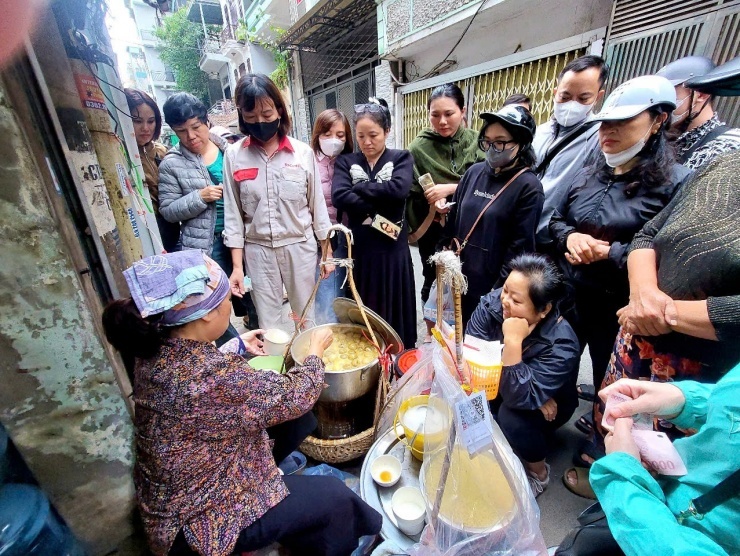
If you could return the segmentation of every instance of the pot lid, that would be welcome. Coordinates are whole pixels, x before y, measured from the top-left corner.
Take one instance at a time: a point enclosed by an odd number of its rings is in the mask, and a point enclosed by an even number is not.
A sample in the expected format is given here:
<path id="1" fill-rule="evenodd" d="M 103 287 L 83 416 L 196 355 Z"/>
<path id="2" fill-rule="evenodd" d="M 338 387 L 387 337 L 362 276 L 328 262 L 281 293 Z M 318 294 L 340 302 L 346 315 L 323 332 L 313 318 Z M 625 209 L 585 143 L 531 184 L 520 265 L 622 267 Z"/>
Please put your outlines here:
<path id="1" fill-rule="evenodd" d="M 375 333 L 379 334 L 384 340 L 386 345 L 393 345 L 389 351 L 391 354 L 395 355 L 403 351 L 404 347 L 400 337 L 396 331 L 381 317 L 376 313 L 365 306 L 365 312 L 369 322 Z M 339 322 L 347 324 L 355 324 L 365 326 L 360 310 L 356 302 L 352 299 L 341 297 L 337 297 L 333 303 L 333 308 Z"/>

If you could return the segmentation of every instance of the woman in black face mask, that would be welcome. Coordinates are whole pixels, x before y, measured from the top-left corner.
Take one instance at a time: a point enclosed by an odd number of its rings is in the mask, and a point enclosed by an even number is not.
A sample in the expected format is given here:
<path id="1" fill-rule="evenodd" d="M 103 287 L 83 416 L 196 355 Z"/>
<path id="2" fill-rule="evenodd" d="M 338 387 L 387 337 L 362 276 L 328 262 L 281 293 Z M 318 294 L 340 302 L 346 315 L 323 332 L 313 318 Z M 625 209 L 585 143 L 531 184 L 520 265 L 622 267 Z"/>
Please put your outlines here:
<path id="1" fill-rule="evenodd" d="M 531 114 L 522 106 L 506 106 L 497 112 L 480 114 L 485 123 L 479 135 L 479 146 L 486 154 L 486 160 L 475 164 L 465 173 L 453 197 L 453 202 L 439 247 L 459 250 L 464 272 L 468 279 L 468 291 L 462 300 L 463 322 L 467 322 L 483 295 L 502 285 L 508 274 L 510 261 L 520 253 L 535 251 L 535 232 L 544 201 L 544 193 L 540 181 L 530 169 L 535 160 L 531 144 L 536 126 Z"/>
<path id="2" fill-rule="evenodd" d="M 230 248 L 234 266 L 230 279 L 232 293 L 238 297 L 243 296 L 247 287 L 241 267 L 242 257 L 252 282 L 252 294 L 261 328 L 291 327 L 293 323 L 281 322 L 284 287 L 287 292 L 292 311 L 301 314 L 311 295 L 315 282 L 317 259 L 317 239 L 324 240 L 331 225 L 322 190 L 320 173 L 313 151 L 309 145 L 289 137 L 291 123 L 287 108 L 279 90 L 269 78 L 260 74 L 248 74 L 239 79 L 235 92 L 240 130 L 247 136 L 227 149 L 224 162 L 224 201 L 225 217 L 224 244 Z M 333 267 L 326 266 L 324 272 L 333 272 Z M 313 320 L 312 312 L 306 318 Z"/>

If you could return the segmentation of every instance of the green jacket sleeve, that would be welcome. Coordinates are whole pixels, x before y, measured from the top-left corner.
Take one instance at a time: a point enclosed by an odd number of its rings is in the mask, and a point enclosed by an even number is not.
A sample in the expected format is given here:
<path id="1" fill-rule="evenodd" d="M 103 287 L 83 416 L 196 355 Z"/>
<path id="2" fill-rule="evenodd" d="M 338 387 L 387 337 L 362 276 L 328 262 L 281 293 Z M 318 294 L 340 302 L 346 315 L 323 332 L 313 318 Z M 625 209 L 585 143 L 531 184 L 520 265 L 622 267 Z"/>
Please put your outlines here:
<path id="1" fill-rule="evenodd" d="M 685 429 L 698 429 L 706 423 L 708 408 L 708 399 L 714 389 L 715 385 L 711 384 L 706 384 L 693 381 L 679 381 L 672 384 L 679 388 L 684 394 L 686 401 L 683 409 L 680 414 L 670 421 L 680 428 Z"/>
<path id="2" fill-rule="evenodd" d="M 664 494 L 660 486 L 635 458 L 622 452 L 615 452 L 593 463 L 590 474 L 590 482 L 606 514 L 611 532 L 627 556 L 718 556 L 727 555 L 726 551 L 702 532 L 680 524 L 667 506 Z"/>

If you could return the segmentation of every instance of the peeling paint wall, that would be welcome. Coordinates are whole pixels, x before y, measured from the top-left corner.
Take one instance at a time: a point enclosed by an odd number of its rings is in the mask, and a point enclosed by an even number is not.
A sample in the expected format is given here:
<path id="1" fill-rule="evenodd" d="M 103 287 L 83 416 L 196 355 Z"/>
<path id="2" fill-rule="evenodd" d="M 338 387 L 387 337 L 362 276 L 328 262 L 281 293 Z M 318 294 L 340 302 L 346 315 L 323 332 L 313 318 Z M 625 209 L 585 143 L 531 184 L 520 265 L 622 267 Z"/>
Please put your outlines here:
<path id="1" fill-rule="evenodd" d="M 132 532 L 131 517 L 134 501 L 131 473 L 133 428 L 110 364 L 96 331 L 76 273 L 47 196 L 52 189 L 43 182 L 6 91 L 0 82 L 0 233 L 3 239 L 0 253 L 0 417 L 33 473 L 77 536 L 85 543 L 91 554 L 105 554 Z"/>

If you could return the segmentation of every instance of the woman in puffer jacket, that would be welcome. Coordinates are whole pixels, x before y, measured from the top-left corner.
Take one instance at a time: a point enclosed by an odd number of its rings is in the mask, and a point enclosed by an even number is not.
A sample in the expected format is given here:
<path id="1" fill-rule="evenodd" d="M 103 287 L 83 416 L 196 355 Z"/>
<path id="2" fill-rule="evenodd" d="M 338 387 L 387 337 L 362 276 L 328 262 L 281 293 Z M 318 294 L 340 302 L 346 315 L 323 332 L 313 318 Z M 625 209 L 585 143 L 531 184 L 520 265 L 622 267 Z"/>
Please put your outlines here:
<path id="1" fill-rule="evenodd" d="M 233 265 L 230 250 L 223 244 L 224 223 L 223 184 L 223 155 L 229 143 L 218 135 L 210 133 L 205 105 L 190 93 L 178 93 L 168 98 L 163 107 L 165 121 L 174 131 L 181 143 L 166 154 L 159 167 L 159 191 L 160 213 L 168 222 L 181 222 L 181 241 L 183 249 L 199 249 L 214 259 L 228 275 L 233 271 Z M 256 328 L 257 317 L 251 298 L 246 294 L 242 299 L 234 299 L 234 315 L 243 317 L 247 315 L 252 328 Z M 235 328 L 231 325 L 219 343 L 237 335 Z"/>

